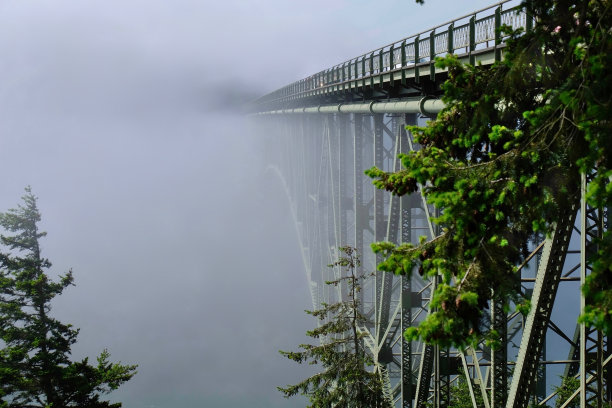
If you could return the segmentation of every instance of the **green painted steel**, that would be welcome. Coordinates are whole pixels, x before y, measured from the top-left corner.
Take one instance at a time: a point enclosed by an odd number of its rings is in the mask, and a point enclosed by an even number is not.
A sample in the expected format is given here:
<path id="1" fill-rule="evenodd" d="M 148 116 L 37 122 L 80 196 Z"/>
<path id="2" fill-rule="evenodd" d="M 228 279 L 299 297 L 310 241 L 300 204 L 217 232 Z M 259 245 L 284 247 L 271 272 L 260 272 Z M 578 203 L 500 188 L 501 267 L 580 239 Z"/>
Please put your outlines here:
<path id="1" fill-rule="evenodd" d="M 577 204 L 573 204 L 566 212 L 550 237 L 546 239 L 536 278 L 536 282 L 531 300 L 531 309 L 527 317 L 508 397 L 506 408 L 527 408 L 537 370 L 540 354 L 544 345 L 545 336 L 562 271 L 576 216 Z"/>
<path id="2" fill-rule="evenodd" d="M 259 115 L 301 114 L 309 114 L 320 113 L 324 114 L 339 113 L 381 114 L 386 113 L 394 114 L 410 113 L 419 113 L 425 116 L 434 116 L 444 108 L 445 104 L 440 99 L 424 97 L 424 98 L 390 102 L 379 102 L 373 101 L 366 103 L 357 103 L 335 104 L 300 108 L 282 109 L 256 113 Z"/>

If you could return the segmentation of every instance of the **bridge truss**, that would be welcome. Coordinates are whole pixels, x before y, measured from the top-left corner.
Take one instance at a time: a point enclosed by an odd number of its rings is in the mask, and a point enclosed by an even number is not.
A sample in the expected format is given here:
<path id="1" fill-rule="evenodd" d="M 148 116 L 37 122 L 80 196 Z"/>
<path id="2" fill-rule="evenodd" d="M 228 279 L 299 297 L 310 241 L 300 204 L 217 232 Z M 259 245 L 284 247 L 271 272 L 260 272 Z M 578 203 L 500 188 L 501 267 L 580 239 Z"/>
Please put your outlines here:
<path id="1" fill-rule="evenodd" d="M 289 197 L 314 308 L 342 299 L 341 289 L 324 284 L 337 278 L 342 271 L 327 267 L 339 257 L 338 248 L 347 245 L 355 247 L 361 256 L 363 272 L 375 272 L 379 260 L 369 248 L 375 241 L 418 242 L 420 236 L 432 238 L 439 234 L 431 219 L 438 210 L 427 204 L 420 192 L 404 197 L 396 197 L 375 188 L 363 171 L 374 166 L 389 172 L 400 169 L 397 154 L 420 148 L 404 126 L 424 123 L 442 107 L 435 98 L 446 75 L 431 65 L 440 38 L 445 39 L 449 52 L 457 52 L 460 47 L 454 48 L 454 31 L 466 29 L 459 19 L 447 25 L 444 36 L 440 37 L 439 27 L 357 58 L 267 95 L 254 106 L 259 114 L 251 116 L 256 133 L 266 140 L 270 171 L 280 176 Z M 419 324 L 430 311 L 429 302 L 436 280 L 425 280 L 414 272 L 410 278 L 379 272 L 365 282 L 361 301 L 369 323 L 361 328 L 365 343 L 385 384 L 385 391 L 396 407 L 448 407 L 454 387 L 463 381 L 473 407 L 526 408 L 530 406 L 562 406 L 599 407 L 612 399 L 611 347 L 607 338 L 576 323 L 584 301 L 579 288 L 589 273 L 588 256 L 596 250 L 595 240 L 610 226 L 609 209 L 590 208 L 583 197 L 588 180 L 586 175 L 582 182 L 583 195 L 567 213 L 562 215 L 552 234 L 529 244 L 533 251 L 519 267 L 522 293 L 531 300 L 531 309 L 527 317 L 494 303 L 490 303 L 490 324 L 500 335 L 501 348 L 492 350 L 484 344 L 465 350 L 447 349 L 406 340 L 402 335 L 406 328 Z M 498 27 L 502 21 L 515 21 L 529 28 L 529 19 L 512 8 L 504 11 L 501 4 L 466 17 L 468 46 L 460 57 L 468 61 L 498 59 L 504 44 L 499 36 L 477 42 L 477 30 L 485 20 Z M 561 385 L 561 377 L 578 378 L 579 386 L 566 402 L 558 401 L 555 388 Z M 419 50 L 425 36 L 431 49 L 426 62 L 417 55 L 408 61 L 406 49 Z M 397 49 L 401 49 L 398 68 L 388 61 L 394 61 Z M 377 66 L 371 62 L 379 56 Z M 369 71 L 364 69 L 369 58 Z"/>

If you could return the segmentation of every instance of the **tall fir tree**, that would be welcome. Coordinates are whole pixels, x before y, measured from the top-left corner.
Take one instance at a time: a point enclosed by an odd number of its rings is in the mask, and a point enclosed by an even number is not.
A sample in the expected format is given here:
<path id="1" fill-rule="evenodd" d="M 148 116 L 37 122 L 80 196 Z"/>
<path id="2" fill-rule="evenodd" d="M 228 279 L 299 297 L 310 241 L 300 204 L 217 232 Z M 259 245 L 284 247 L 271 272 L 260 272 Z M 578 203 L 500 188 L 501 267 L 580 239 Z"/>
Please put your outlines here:
<path id="1" fill-rule="evenodd" d="M 388 408 L 392 406 L 385 397 L 380 372 L 369 371 L 367 367 L 373 365 L 372 358 L 366 353 L 361 332 L 359 328 L 365 326 L 367 318 L 360 312 L 359 294 L 364 276 L 357 274 L 357 268 L 360 262 L 355 248 L 347 247 L 340 248 L 343 254 L 331 267 L 339 267 L 345 270 L 346 274 L 326 284 L 342 288 L 341 292 L 346 294 L 346 298 L 332 304 L 323 303 L 321 309 L 306 312 L 321 321 L 319 327 L 307 332 L 308 336 L 320 340 L 318 345 L 300 344 L 301 351 L 294 352 L 280 351 L 286 357 L 299 363 L 319 364 L 322 370 L 297 384 L 277 388 L 288 397 L 300 394 L 310 397 L 311 408 L 355 408 L 359 407 Z"/>
<path id="2" fill-rule="evenodd" d="M 74 362 L 70 360 L 71 348 L 76 341 L 79 330 L 61 322 L 51 315 L 51 302 L 74 282 L 71 270 L 54 282 L 46 272 L 51 266 L 49 260 L 42 257 L 39 242 L 46 234 L 37 229 L 41 216 L 37 207 L 37 200 L 28 186 L 22 204 L 0 215 L 0 225 L 8 235 L 0 235 L 0 242 L 4 247 L 0 255 L 0 407 L 5 408 L 58 408 L 79 407 L 83 408 L 120 407 L 121 404 L 100 400 L 101 396 L 119 387 L 136 373 L 136 365 L 123 365 L 109 362 L 109 354 L 106 349 L 98 356 L 96 365 L 91 365 L 87 358 Z"/>

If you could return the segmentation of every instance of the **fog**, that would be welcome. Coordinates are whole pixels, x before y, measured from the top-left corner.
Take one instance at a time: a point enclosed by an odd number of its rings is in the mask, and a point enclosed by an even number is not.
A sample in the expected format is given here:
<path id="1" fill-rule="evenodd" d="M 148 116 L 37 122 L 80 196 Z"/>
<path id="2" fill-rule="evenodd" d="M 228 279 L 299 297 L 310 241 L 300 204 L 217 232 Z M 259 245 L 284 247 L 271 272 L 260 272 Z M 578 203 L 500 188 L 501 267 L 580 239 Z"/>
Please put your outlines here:
<path id="1" fill-rule="evenodd" d="M 284 400 L 275 387 L 300 380 L 310 371 L 278 355 L 278 349 L 293 349 L 307 339 L 303 333 L 315 324 L 302 311 L 311 306 L 294 226 L 281 184 L 266 170 L 262 146 L 241 112 L 242 103 L 324 68 L 488 4 L 484 2 L 429 1 L 422 7 L 409 0 L 312 0 L 308 2 L 279 1 L 111 0 L 37 2 L 20 0 L 2 0 L 0 6 L 0 166 L 3 182 L 0 211 L 15 207 L 28 184 L 38 197 L 47 236 L 42 243 L 44 255 L 53 262 L 52 275 L 74 270 L 76 284 L 54 302 L 53 315 L 82 329 L 73 358 L 94 357 L 108 347 L 114 360 L 139 364 L 139 373 L 111 397 L 129 407 L 304 407 L 304 399 Z"/>

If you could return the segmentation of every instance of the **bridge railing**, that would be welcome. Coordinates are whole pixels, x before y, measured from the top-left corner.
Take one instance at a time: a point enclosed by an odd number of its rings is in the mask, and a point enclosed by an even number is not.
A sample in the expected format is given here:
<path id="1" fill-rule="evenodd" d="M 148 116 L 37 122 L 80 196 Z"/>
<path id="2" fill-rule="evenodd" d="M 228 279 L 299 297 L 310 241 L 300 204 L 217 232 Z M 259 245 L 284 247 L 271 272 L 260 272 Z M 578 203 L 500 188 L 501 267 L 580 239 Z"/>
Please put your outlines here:
<path id="1" fill-rule="evenodd" d="M 310 95 L 315 91 L 322 91 L 331 86 L 368 78 L 385 73 L 404 69 L 433 62 L 435 58 L 451 54 L 461 55 L 492 47 L 499 48 L 503 46 L 504 40 L 498 30 L 502 25 L 529 30 L 532 23 L 516 0 L 506 0 L 469 14 L 353 58 L 288 85 L 264 96 L 255 101 L 255 105 L 266 104 L 270 102 L 297 98 Z"/>

